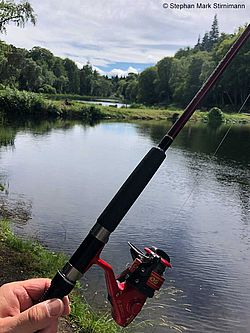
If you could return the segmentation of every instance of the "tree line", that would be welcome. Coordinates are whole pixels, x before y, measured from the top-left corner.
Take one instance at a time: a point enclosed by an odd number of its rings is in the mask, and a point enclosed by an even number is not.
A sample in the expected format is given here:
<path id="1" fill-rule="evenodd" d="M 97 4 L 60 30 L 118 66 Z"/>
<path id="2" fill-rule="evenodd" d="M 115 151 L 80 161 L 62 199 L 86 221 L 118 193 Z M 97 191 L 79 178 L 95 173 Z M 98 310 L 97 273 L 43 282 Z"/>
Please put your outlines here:
<path id="1" fill-rule="evenodd" d="M 21 90 L 45 93 L 76 94 L 94 96 L 110 96 L 111 92 L 111 83 L 109 79 L 101 75 L 88 64 L 79 69 L 75 63 L 68 58 L 64 59 L 54 56 L 49 50 L 39 47 L 33 47 L 30 51 L 10 45 L 0 41 L 0 84 Z"/>
<path id="2" fill-rule="evenodd" d="M 186 106 L 226 53 L 235 40 L 244 29 L 244 27 L 240 27 L 235 33 L 231 34 L 219 33 L 217 17 L 215 15 L 210 32 L 205 33 L 202 39 L 199 37 L 196 45 L 192 48 L 188 47 L 177 51 L 174 57 L 166 57 L 161 60 L 155 65 L 144 70 L 137 78 L 137 101 L 151 105 L 156 104 L 161 104 L 165 105 L 174 104 L 182 107 Z M 215 106 L 234 111 L 242 105 L 246 99 L 249 93 L 250 81 L 250 39 L 240 51 L 216 85 L 211 91 L 203 102 L 203 106 L 208 108 Z M 132 94 L 129 88 L 125 93 L 125 97 L 129 98 Z M 248 107 L 250 105 L 248 100 Z"/>
<path id="3" fill-rule="evenodd" d="M 79 69 L 75 63 L 68 58 L 64 59 L 55 56 L 48 50 L 37 46 L 28 51 L 0 41 L 0 85 L 8 86 L 23 90 L 45 93 L 76 94 L 85 96 L 116 97 L 131 103 L 140 103 L 148 105 L 175 105 L 183 107 L 188 103 L 227 51 L 237 37 L 242 31 L 244 27 L 240 27 L 234 34 L 219 33 L 217 17 L 215 15 L 210 31 L 206 32 L 202 38 L 199 37 L 196 46 L 179 49 L 173 57 L 166 57 L 162 59 L 154 66 L 147 68 L 139 74 L 130 73 L 125 77 L 115 77 L 102 76 L 88 63 Z M 228 106 L 238 108 L 244 101 L 249 93 L 250 81 L 250 41 L 248 41 L 234 60 L 215 87 L 209 94 L 203 104 L 204 107 L 218 106 L 225 110 Z"/>

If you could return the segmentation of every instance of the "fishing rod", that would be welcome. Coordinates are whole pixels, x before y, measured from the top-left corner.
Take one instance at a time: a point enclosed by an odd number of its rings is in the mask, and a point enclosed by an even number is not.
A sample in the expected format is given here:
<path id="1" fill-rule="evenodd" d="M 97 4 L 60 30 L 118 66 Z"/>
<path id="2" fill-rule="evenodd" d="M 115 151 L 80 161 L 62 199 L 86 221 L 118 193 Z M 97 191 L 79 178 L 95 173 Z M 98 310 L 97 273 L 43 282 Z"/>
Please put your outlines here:
<path id="1" fill-rule="evenodd" d="M 74 287 L 76 283 L 91 266 L 95 264 L 102 268 L 105 273 L 105 277 L 108 293 L 108 298 L 112 307 L 112 315 L 115 321 L 120 325 L 124 327 L 128 325 L 139 313 L 148 297 L 153 297 L 155 290 L 159 290 L 164 281 L 163 274 L 166 268 L 171 268 L 170 258 L 164 251 L 155 247 L 145 247 L 145 253 L 129 242 L 133 262 L 119 275 L 115 277 L 112 267 L 106 262 L 99 257 L 102 250 L 109 239 L 110 234 L 114 231 L 146 186 L 158 169 L 166 157 L 166 152 L 178 134 L 192 115 L 199 104 L 216 82 L 241 48 L 247 40 L 250 35 L 250 26 L 249 24 L 226 54 L 219 64 L 188 105 L 179 119 L 173 125 L 157 146 L 153 147 L 149 151 L 130 175 L 98 218 L 92 229 L 62 269 L 57 272 L 53 279 L 49 288 L 42 297 L 40 301 L 55 298 L 62 298 L 70 293 Z"/>

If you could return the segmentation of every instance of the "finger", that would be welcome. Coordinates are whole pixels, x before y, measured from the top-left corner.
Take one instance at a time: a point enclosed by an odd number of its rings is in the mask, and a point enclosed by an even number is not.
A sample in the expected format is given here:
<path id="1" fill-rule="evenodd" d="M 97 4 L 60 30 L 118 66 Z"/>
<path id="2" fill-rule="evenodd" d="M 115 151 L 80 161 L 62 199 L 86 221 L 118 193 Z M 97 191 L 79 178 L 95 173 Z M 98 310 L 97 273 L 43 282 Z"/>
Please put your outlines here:
<path id="1" fill-rule="evenodd" d="M 63 313 L 64 317 L 65 315 L 69 315 L 71 311 L 70 304 L 70 302 L 68 296 L 65 296 L 62 300 L 64 305 L 64 309 Z"/>
<path id="2" fill-rule="evenodd" d="M 7 302 L 12 301 L 12 304 L 7 304 L 10 305 L 5 307 L 6 311 L 9 310 L 9 315 L 13 316 L 20 312 L 22 312 L 31 307 L 35 302 L 39 300 L 46 290 L 49 288 L 51 281 L 50 279 L 30 279 L 30 280 L 14 282 L 5 285 L 1 288 Z"/>
<path id="3" fill-rule="evenodd" d="M 24 311 L 29 308 L 34 304 L 34 300 L 32 299 L 23 285 L 25 281 L 20 281 L 22 282 L 16 282 L 8 283 L 4 285 L 0 288 L 1 300 L 0 313 L 0 317 L 3 317 L 14 316 Z M 40 289 L 39 295 L 43 293 L 43 285 Z M 32 282 L 31 284 L 31 289 L 32 287 Z"/>
<path id="4" fill-rule="evenodd" d="M 17 282 L 19 284 L 23 286 L 32 300 L 37 301 L 42 295 L 49 287 L 51 283 L 51 280 L 46 278 L 38 278 L 36 279 L 31 279 L 23 281 Z"/>
<path id="5" fill-rule="evenodd" d="M 14 328 L 10 331 L 13 333 L 32 333 L 41 330 L 48 329 L 52 329 L 51 333 L 54 332 L 53 330 L 56 326 L 57 321 L 59 317 L 63 314 L 64 310 L 64 303 L 59 299 L 54 299 L 52 300 L 46 301 L 38 304 L 32 307 L 21 313 L 17 316 L 9 318 L 10 326 Z"/>

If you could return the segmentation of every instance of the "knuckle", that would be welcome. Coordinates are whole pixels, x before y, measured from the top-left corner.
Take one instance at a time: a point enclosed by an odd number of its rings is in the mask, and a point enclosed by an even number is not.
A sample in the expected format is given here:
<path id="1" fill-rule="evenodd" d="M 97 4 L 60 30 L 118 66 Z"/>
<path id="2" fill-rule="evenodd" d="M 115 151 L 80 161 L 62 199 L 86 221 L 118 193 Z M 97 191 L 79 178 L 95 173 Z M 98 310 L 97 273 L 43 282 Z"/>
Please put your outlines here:
<path id="1" fill-rule="evenodd" d="M 28 321 L 32 326 L 35 325 L 35 326 L 40 323 L 41 319 L 41 315 L 39 310 L 38 307 L 32 307 L 28 312 Z"/>

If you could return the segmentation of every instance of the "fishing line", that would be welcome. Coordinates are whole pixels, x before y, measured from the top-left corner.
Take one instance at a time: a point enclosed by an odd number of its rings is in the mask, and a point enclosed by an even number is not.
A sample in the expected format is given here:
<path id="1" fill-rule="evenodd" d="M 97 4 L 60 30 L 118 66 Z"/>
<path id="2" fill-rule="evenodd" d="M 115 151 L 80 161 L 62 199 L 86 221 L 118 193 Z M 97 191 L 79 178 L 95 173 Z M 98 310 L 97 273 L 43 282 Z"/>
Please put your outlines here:
<path id="1" fill-rule="evenodd" d="M 201 176 L 204 172 L 204 169 L 203 169 L 200 174 L 200 171 L 195 174 L 195 182 L 189 194 L 181 206 L 176 214 L 175 219 L 175 220 L 178 219 L 181 213 L 188 202 L 191 196 L 194 192 L 196 187 L 199 182 L 197 179 L 197 178 L 201 173 Z M 208 162 L 211 162 L 214 157 L 215 157 L 228 135 L 232 128 L 234 124 L 232 123 L 222 138 L 211 157 L 208 160 Z M 238 115 L 242 110 L 246 104 L 250 96 L 250 93 L 249 93 L 242 105 L 236 113 Z"/>
<path id="2" fill-rule="evenodd" d="M 195 176 L 195 182 L 188 196 L 176 214 L 176 216 L 174 220 L 177 220 L 185 206 L 186 206 L 198 183 L 197 177 L 200 173 L 200 172 L 197 172 Z M 231 124 L 222 138 L 218 144 L 214 152 L 210 158 L 208 160 L 209 162 L 214 158 L 225 141 L 231 130 L 233 126 L 233 123 L 231 123 Z M 250 96 L 250 92 L 239 109 L 236 113 L 238 115 L 242 110 L 245 106 Z M 156 329 L 158 329 L 157 325 L 151 332 L 152 333 L 156 333 Z M 204 168 L 201 172 L 201 174 L 204 173 Z M 230 101 L 233 105 L 232 100 L 230 100 Z M 182 332 L 181 329 L 180 332 Z"/>

